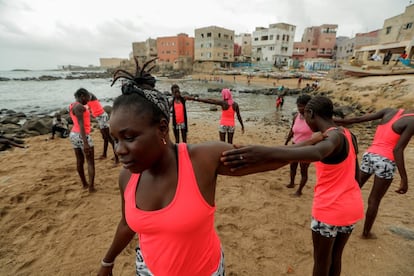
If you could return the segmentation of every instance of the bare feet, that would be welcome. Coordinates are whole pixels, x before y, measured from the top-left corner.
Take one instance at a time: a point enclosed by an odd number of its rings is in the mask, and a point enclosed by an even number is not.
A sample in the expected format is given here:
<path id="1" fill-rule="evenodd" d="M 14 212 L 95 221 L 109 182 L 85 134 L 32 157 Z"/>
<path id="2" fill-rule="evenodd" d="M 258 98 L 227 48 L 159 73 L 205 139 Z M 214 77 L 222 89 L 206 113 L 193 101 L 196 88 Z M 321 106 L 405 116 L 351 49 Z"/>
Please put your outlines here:
<path id="1" fill-rule="evenodd" d="M 90 186 L 89 189 L 89 193 L 95 193 L 97 190 L 92 186 Z"/>
<path id="2" fill-rule="evenodd" d="M 377 239 L 377 236 L 373 233 L 369 233 L 367 234 L 362 234 L 361 237 L 363 239 Z"/>
<path id="3" fill-rule="evenodd" d="M 108 158 L 104 155 L 101 155 L 101 156 L 96 159 L 98 160 L 102 160 Z"/>
<path id="4" fill-rule="evenodd" d="M 88 185 L 87 184 L 83 184 L 82 187 L 83 189 L 87 189 L 88 187 Z"/>
<path id="5" fill-rule="evenodd" d="M 302 194 L 302 192 L 300 191 L 296 191 L 294 194 L 295 196 L 300 197 Z"/>
<path id="6" fill-rule="evenodd" d="M 286 185 L 287 188 L 294 188 L 294 183 L 289 183 L 291 184 Z"/>

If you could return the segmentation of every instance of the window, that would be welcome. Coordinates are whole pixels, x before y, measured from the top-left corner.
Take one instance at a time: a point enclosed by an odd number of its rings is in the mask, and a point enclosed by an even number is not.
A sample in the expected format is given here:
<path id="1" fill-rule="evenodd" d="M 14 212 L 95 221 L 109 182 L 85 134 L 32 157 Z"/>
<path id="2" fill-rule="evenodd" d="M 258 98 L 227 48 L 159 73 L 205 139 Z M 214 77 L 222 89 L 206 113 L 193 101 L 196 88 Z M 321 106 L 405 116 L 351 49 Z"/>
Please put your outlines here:
<path id="1" fill-rule="evenodd" d="M 404 29 L 408 29 L 412 28 L 413 23 L 411 22 L 406 24 L 405 24 L 403 28 Z"/>
<path id="2" fill-rule="evenodd" d="M 256 37 L 255 36 L 254 41 L 258 41 L 258 37 Z"/>
<path id="3" fill-rule="evenodd" d="M 210 31 L 208 34 L 207 32 L 207 37 L 211 37 L 212 35 Z"/>
<path id="4" fill-rule="evenodd" d="M 286 40 L 288 43 L 289 39 L 289 35 L 286 35 Z"/>
<path id="5" fill-rule="evenodd" d="M 268 40 L 268 36 L 262 36 L 261 39 L 261 41 L 267 41 Z"/>
<path id="6" fill-rule="evenodd" d="M 391 26 L 387 27 L 386 28 L 386 34 L 390 34 L 391 30 Z"/>
<path id="7" fill-rule="evenodd" d="M 204 34 L 202 32 L 201 37 L 204 38 Z"/>
<path id="8" fill-rule="evenodd" d="M 272 36 L 271 34 L 269 37 L 269 40 L 273 40 L 274 38 L 273 34 Z"/>
<path id="9" fill-rule="evenodd" d="M 223 35 L 224 39 L 229 39 L 229 35 L 225 34 Z"/>
<path id="10" fill-rule="evenodd" d="M 221 33 L 218 33 L 218 38 L 221 38 Z"/>
<path id="11" fill-rule="evenodd" d="M 285 34 L 283 34 L 282 39 L 282 41 L 285 41 Z"/>
<path id="12" fill-rule="evenodd" d="M 276 36 L 276 40 L 279 40 L 280 39 L 280 35 L 279 34 Z"/>

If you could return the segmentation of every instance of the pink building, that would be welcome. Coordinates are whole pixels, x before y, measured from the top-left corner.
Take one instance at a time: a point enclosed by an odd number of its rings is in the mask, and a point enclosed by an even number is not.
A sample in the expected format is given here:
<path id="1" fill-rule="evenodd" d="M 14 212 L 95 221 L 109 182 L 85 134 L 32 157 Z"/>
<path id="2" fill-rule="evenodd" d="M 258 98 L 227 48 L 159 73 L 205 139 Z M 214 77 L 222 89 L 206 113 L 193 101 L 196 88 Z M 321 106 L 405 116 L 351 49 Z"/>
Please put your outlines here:
<path id="1" fill-rule="evenodd" d="M 324 24 L 320 26 L 315 26 L 306 28 L 302 37 L 302 42 L 294 42 L 292 58 L 301 61 L 306 59 L 317 58 L 329 58 L 327 59 L 333 58 L 336 41 L 336 37 L 338 25 L 334 24 Z"/>

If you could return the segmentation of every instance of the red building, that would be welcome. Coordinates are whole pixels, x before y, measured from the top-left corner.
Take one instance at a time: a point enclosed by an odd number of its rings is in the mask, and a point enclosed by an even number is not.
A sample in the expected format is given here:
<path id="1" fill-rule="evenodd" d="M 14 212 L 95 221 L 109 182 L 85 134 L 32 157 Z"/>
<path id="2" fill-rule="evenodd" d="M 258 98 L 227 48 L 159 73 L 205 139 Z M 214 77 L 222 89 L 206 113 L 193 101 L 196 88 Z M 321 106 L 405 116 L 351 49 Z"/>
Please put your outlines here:
<path id="1" fill-rule="evenodd" d="M 166 37 L 161 37 L 157 38 L 157 53 L 158 59 L 157 63 L 162 67 L 170 67 L 176 69 L 183 69 L 193 63 L 194 58 L 194 38 L 187 35 L 187 34 L 181 33 L 176 36 Z"/>
<path id="2" fill-rule="evenodd" d="M 292 58 L 302 61 L 306 59 L 317 58 L 332 58 L 335 52 L 334 52 L 336 41 L 336 37 L 338 25 L 330 24 L 323 24 L 325 25 L 310 27 L 305 29 L 301 42 L 295 42 L 293 47 L 293 51 Z"/>

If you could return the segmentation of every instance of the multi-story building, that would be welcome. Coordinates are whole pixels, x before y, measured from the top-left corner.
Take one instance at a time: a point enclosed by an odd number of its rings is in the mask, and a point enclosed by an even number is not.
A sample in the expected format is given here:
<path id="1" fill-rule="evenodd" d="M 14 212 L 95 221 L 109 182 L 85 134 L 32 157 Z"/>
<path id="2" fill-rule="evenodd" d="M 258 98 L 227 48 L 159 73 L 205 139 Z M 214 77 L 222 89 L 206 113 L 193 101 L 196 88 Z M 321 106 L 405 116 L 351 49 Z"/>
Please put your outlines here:
<path id="1" fill-rule="evenodd" d="M 183 70 L 191 70 L 194 58 L 194 38 L 187 35 L 188 34 L 181 33 L 176 36 L 165 37 L 161 37 L 157 38 L 157 49 L 158 57 L 157 64 L 162 68 L 168 69 Z"/>
<path id="2" fill-rule="evenodd" d="M 266 66 L 279 65 L 286 65 L 290 59 L 292 55 L 296 26 L 284 23 L 278 23 L 274 24 L 270 24 L 268 28 L 261 27 L 257 27 L 253 33 L 252 44 L 252 58 L 253 62 Z"/>
<path id="3" fill-rule="evenodd" d="M 378 44 L 380 30 L 377 30 L 366 33 L 357 33 L 354 38 L 342 37 L 336 37 L 336 60 L 339 62 L 347 62 L 353 56 L 355 51 L 365 46 L 374 45 Z"/>
<path id="4" fill-rule="evenodd" d="M 334 24 L 324 24 L 320 26 L 315 26 L 306 28 L 302 37 L 301 42 L 295 42 L 293 47 L 294 47 L 292 58 L 301 61 L 308 59 L 318 58 L 319 59 L 333 59 L 336 42 L 336 37 L 338 25 Z"/>
<path id="5" fill-rule="evenodd" d="M 235 46 L 234 44 L 235 49 L 234 56 L 235 61 L 240 62 L 249 62 L 251 61 L 252 49 L 252 35 L 248 33 L 242 33 L 238 35 L 235 35 L 234 42 Z"/>
<path id="6" fill-rule="evenodd" d="M 146 41 L 142 42 L 133 42 L 132 45 L 132 56 L 138 58 L 139 63 L 141 64 L 153 58 L 157 57 L 157 44 L 155 39 L 148 38 Z"/>
<path id="7" fill-rule="evenodd" d="M 379 32 L 379 39 L 378 44 L 370 46 L 362 47 L 358 50 L 357 50 L 355 55 L 358 60 L 365 61 L 374 54 L 378 55 L 382 57 L 390 50 L 393 55 L 392 60 L 396 59 L 404 50 L 408 54 L 408 58 L 412 59 L 414 55 L 414 4 L 411 4 L 406 7 L 404 13 L 395 16 L 384 20 L 383 28 Z"/>
<path id="8" fill-rule="evenodd" d="M 195 62 L 193 67 L 194 71 L 203 72 L 211 72 L 216 69 L 225 68 L 229 68 L 234 59 L 234 31 L 220 27 L 214 26 L 195 29 L 194 46 L 194 58 Z"/>
<path id="9" fill-rule="evenodd" d="M 100 58 L 100 67 L 106 69 L 111 69 L 116 68 L 122 66 L 123 63 L 128 62 L 128 59 L 116 58 Z"/>

